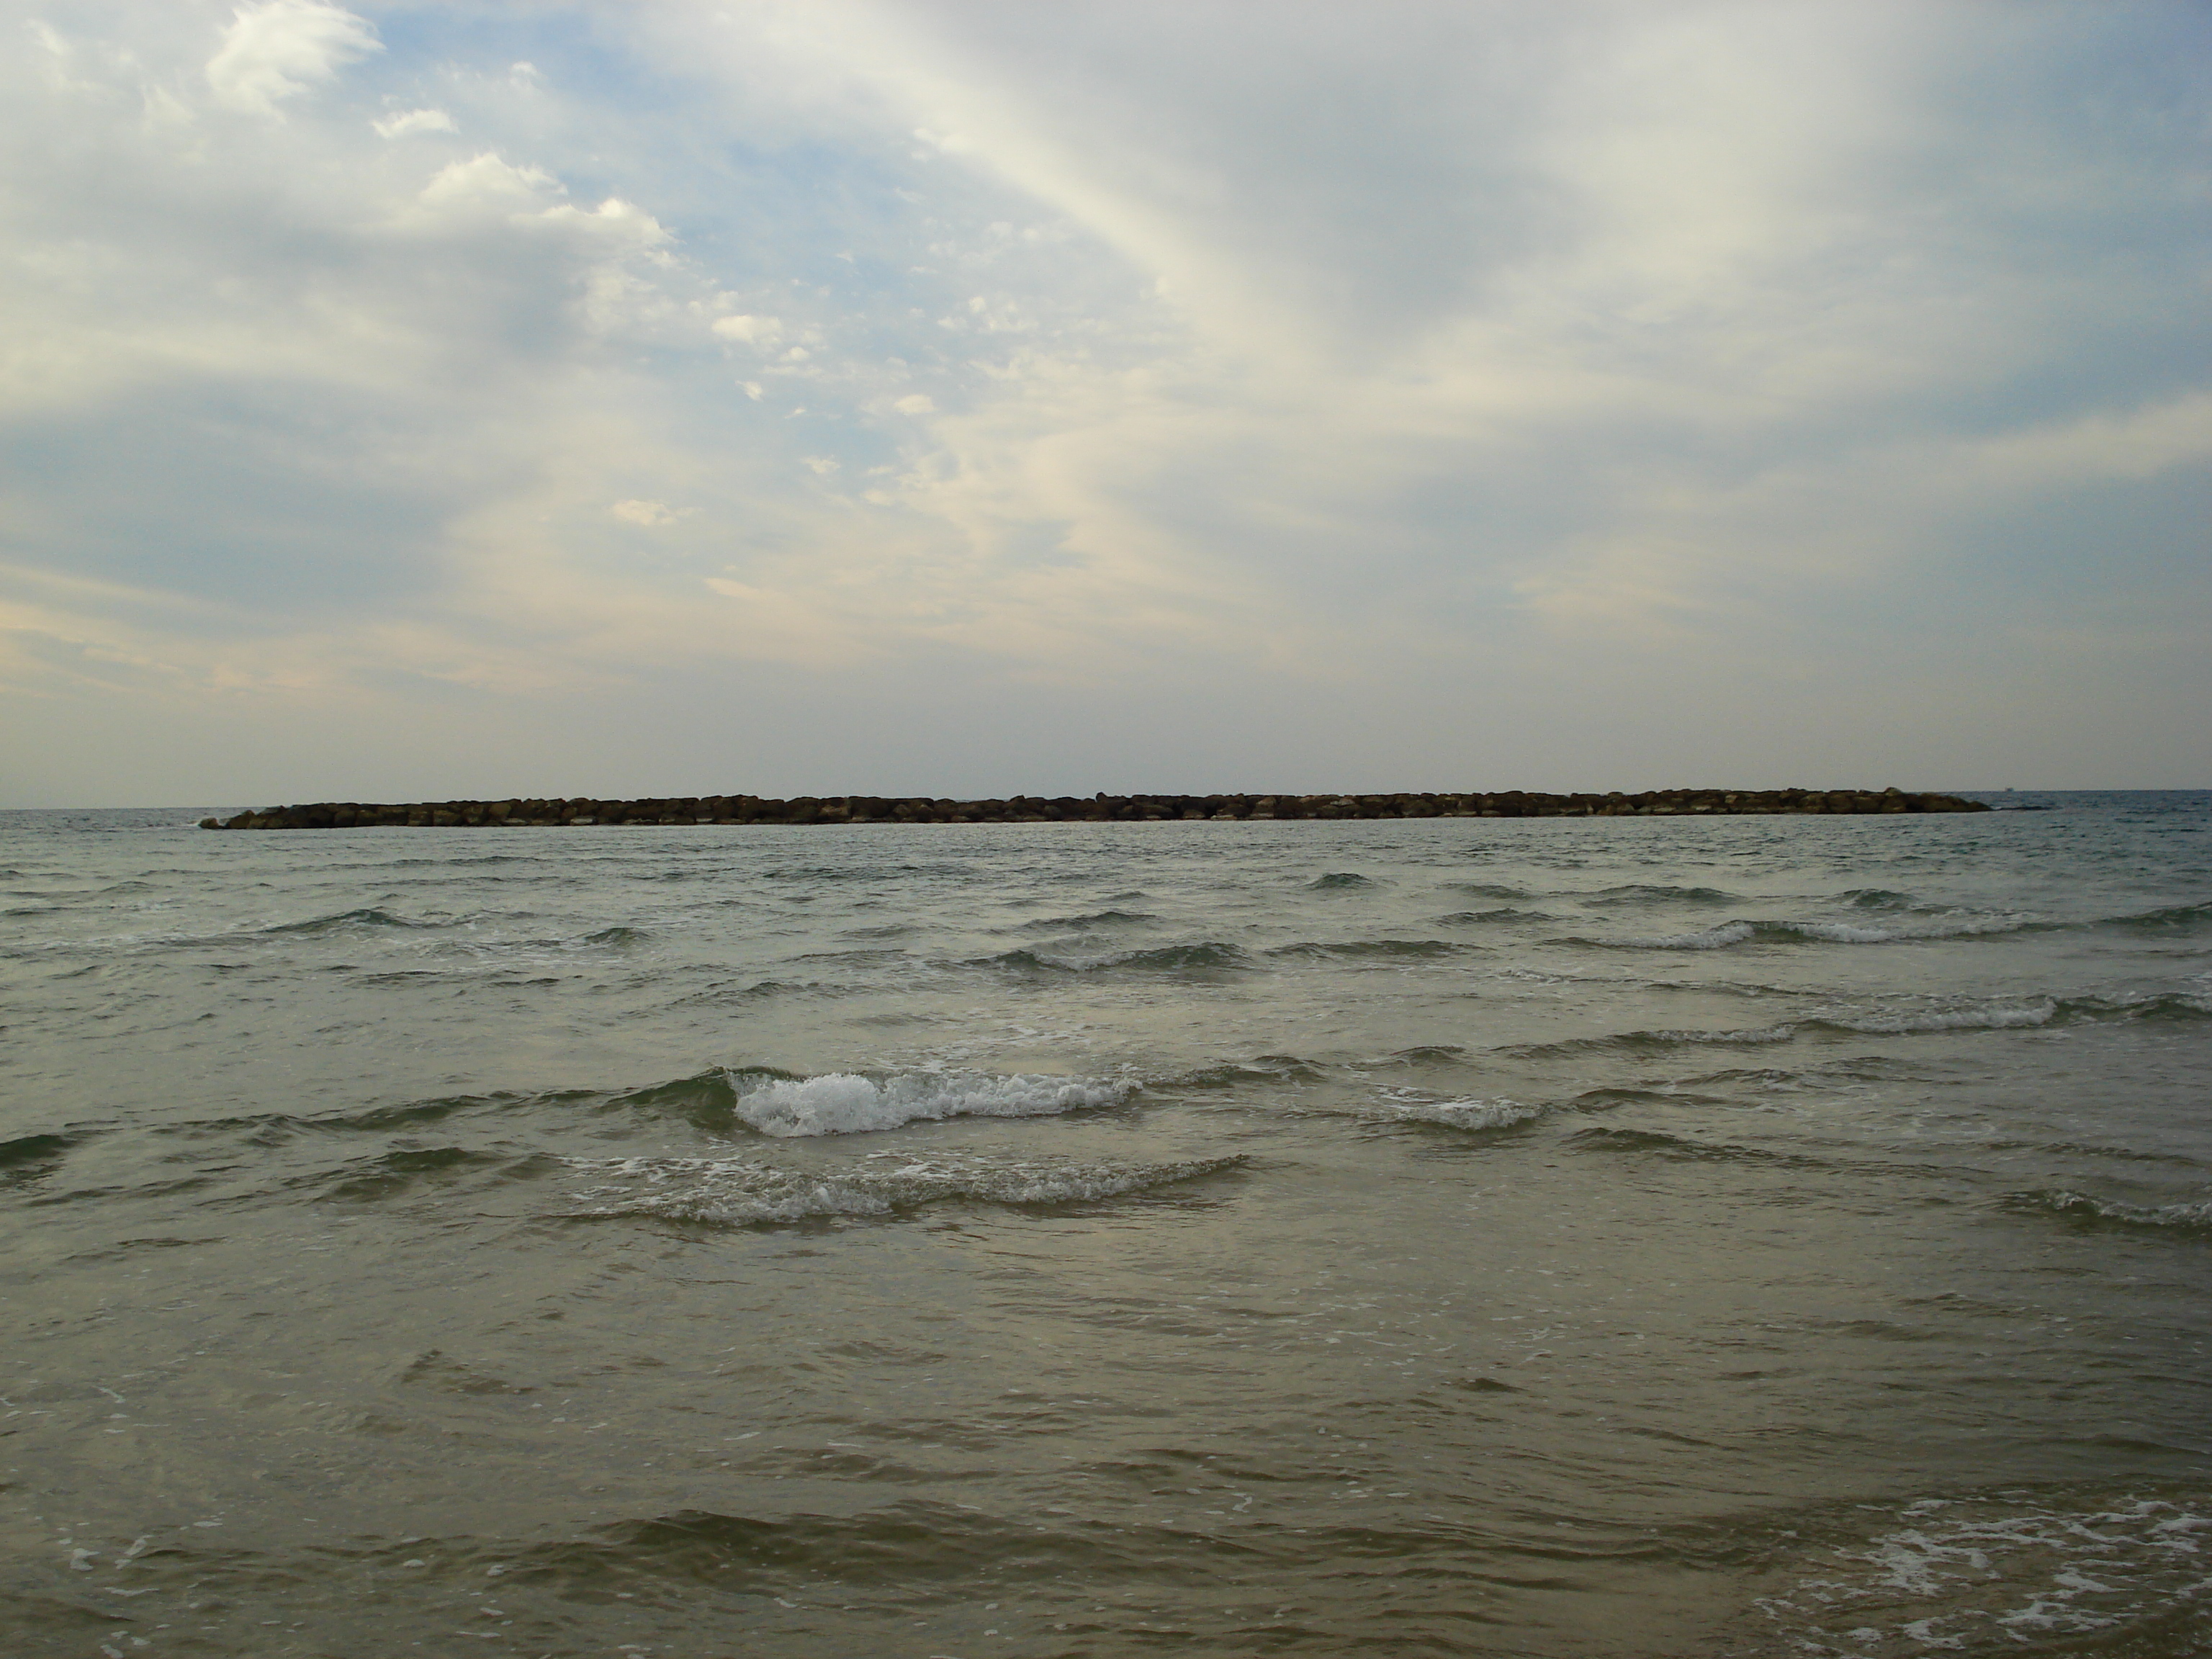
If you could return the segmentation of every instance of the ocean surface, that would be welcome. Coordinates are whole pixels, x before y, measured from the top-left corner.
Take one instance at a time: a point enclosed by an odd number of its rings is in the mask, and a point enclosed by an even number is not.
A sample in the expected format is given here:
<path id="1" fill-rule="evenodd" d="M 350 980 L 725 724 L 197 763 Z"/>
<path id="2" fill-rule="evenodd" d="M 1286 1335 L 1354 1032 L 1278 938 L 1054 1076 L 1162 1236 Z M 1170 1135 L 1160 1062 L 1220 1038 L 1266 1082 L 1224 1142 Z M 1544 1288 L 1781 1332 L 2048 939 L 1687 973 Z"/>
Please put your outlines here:
<path id="1" fill-rule="evenodd" d="M 2212 1638 L 2212 793 L 2020 795 L 1990 815 L 915 827 L 479 829 L 206 834 L 185 826 L 209 811 L 0 814 L 0 1647 L 9 1656 L 1018 1656 L 2193 1655 Z"/>

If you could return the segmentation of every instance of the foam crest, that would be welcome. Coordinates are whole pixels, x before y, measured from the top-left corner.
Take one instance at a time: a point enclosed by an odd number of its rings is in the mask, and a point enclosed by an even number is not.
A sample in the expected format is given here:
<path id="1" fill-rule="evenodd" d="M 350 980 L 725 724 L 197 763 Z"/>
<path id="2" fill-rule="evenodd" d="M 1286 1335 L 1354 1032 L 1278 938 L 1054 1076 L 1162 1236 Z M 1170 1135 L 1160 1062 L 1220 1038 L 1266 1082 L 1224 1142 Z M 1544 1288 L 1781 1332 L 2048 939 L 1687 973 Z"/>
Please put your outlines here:
<path id="1" fill-rule="evenodd" d="M 568 1213 L 581 1219 L 638 1217 L 730 1226 L 755 1226 L 844 1217 L 879 1217 L 935 1203 L 963 1200 L 1012 1206 L 1094 1202 L 1188 1182 L 1243 1166 L 1242 1156 L 1133 1164 L 993 1160 L 953 1157 L 890 1160 L 878 1158 L 832 1175 L 791 1170 L 752 1159 L 651 1158 L 572 1162 L 601 1178 L 571 1194 L 580 1206 Z"/>
<path id="2" fill-rule="evenodd" d="M 1735 919 L 1709 928 L 1668 935 L 1601 939 L 1574 939 L 1567 943 L 1634 950 L 1720 950 L 1753 942 L 1869 945 L 1929 941 L 2009 933 L 2049 926 L 2012 916 L 1984 916 L 1882 926 L 1821 921 Z"/>
<path id="3" fill-rule="evenodd" d="M 1992 1652 L 2055 1651 L 2143 1655 L 2201 1651 L 2191 1638 L 2202 1626 L 2193 1616 L 2209 1587 L 2203 1545 L 2212 1521 L 2179 1503 L 2133 1497 L 2076 1510 L 1998 1500 L 1924 1500 L 1896 1512 L 1892 1530 L 1824 1552 L 1817 1568 L 1788 1589 L 1757 1604 L 1786 1632 L 1793 1651 L 1899 1659 L 1934 1651 Z"/>
<path id="4" fill-rule="evenodd" d="M 1408 1121 L 1427 1122 L 1463 1130 L 1483 1131 L 1506 1128 L 1534 1120 L 1543 1115 L 1545 1109 L 1503 1098 L 1486 1100 L 1468 1098 L 1440 1101 L 1392 1100 L 1389 1103 L 1394 1116 Z"/>
<path id="5" fill-rule="evenodd" d="M 2100 1198 L 2072 1190 L 2058 1189 L 2025 1193 L 2011 1200 L 2014 1207 L 2052 1212 L 2083 1223 L 2193 1232 L 2212 1231 L 2212 1198 L 2154 1206 Z"/>
<path id="6" fill-rule="evenodd" d="M 1967 1030 L 1998 1030 L 2033 1028 L 2048 1024 L 2059 1012 L 2057 1003 L 2045 1002 L 2035 1006 L 1990 1007 L 1822 1020 L 1809 1022 L 1832 1029 L 1870 1035 L 1904 1035 Z"/>
<path id="7" fill-rule="evenodd" d="M 734 1115 L 763 1133 L 785 1139 L 888 1130 L 915 1121 L 937 1121 L 957 1116 L 1025 1117 L 1048 1115 L 1118 1104 L 1136 1088 L 1129 1082 L 1074 1079 L 1051 1076 L 958 1072 L 915 1072 L 877 1077 L 859 1073 L 832 1073 L 797 1079 L 771 1079 L 738 1093 L 733 1105 Z"/>

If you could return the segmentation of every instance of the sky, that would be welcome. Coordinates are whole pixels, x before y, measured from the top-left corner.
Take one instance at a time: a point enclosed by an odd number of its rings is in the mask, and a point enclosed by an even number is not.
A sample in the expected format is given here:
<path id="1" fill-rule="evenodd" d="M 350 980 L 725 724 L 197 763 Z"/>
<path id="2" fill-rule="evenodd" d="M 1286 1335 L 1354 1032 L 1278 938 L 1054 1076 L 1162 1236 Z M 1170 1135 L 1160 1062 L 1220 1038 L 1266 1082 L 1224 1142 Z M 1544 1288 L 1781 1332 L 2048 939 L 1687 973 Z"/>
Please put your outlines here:
<path id="1" fill-rule="evenodd" d="M 2212 786 L 2212 13 L 2197 0 L 1103 0 L 353 3 L 324 0 L 0 0 L 0 805 L 32 806 L 566 795 L 1604 789 L 1664 787 L 2173 787 Z"/>

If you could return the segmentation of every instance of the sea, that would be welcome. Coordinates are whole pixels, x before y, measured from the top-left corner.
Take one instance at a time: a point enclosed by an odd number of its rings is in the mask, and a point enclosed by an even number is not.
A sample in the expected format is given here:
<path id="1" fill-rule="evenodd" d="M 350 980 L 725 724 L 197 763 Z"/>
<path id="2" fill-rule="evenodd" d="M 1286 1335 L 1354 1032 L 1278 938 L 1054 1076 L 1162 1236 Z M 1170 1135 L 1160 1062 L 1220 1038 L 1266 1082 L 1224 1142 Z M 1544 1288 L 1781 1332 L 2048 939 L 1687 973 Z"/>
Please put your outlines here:
<path id="1" fill-rule="evenodd" d="M 643 826 L 208 833 L 189 826 L 216 808 L 0 814 L 0 1651 L 9 1655 L 984 1659 L 989 1656 L 2178 1656 L 2212 1648 L 2212 793 L 2014 793 L 1990 814 L 902 826 Z"/>

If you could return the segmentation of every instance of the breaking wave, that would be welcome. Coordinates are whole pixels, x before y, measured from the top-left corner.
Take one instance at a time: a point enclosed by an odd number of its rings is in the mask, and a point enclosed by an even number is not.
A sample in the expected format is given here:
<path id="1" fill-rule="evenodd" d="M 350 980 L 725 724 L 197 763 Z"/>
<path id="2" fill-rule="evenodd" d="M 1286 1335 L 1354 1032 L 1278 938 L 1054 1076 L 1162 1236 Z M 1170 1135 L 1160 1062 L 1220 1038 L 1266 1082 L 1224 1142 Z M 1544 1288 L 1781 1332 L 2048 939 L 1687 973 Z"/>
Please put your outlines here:
<path id="1" fill-rule="evenodd" d="M 830 1073 L 794 1079 L 757 1073 L 733 1079 L 738 1089 L 731 1109 L 735 1117 L 769 1136 L 792 1138 L 882 1131 L 917 1121 L 937 1121 L 957 1116 L 1021 1117 L 1048 1115 L 1120 1104 L 1135 1091 L 1135 1084 L 1036 1075 L 952 1072 L 914 1072 L 878 1077 L 858 1073 Z"/>
<path id="2" fill-rule="evenodd" d="M 2069 1189 L 2042 1189 L 2013 1195 L 2007 1202 L 2008 1207 L 2027 1212 L 2055 1214 L 2079 1223 L 2202 1234 L 2212 1233 L 2212 1198 L 2159 1206 L 2148 1206 L 2103 1199 Z"/>
<path id="3" fill-rule="evenodd" d="M 1709 928 L 1662 936 L 1596 939 L 1577 936 L 1557 941 L 1561 944 L 1604 949 L 1650 950 L 1722 950 L 1748 943 L 1873 945 L 1998 935 L 2051 928 L 2059 924 L 2034 922 L 2021 917 L 1982 917 L 1882 926 L 1809 921 L 1733 920 Z"/>
<path id="4" fill-rule="evenodd" d="M 1545 1115 L 1547 1109 L 1503 1098 L 1490 1100 L 1472 1099 L 1425 1100 L 1386 1097 L 1385 1103 L 1391 1120 L 1430 1123 L 1462 1130 L 1486 1131 L 1513 1127 Z"/>
<path id="5" fill-rule="evenodd" d="M 1799 1555 L 1789 1583 L 1754 1603 L 1791 1652 L 1809 1656 L 1851 1655 L 1856 1659 L 1916 1659 L 1928 1653 L 2107 1655 L 2120 1659 L 2203 1653 L 2206 1627 L 2204 1544 L 2212 1529 L 2199 1494 L 2193 1504 L 2131 1494 L 2087 1504 L 2039 1502 L 2032 1492 L 1987 1498 L 1925 1500 L 1887 1510 L 1887 1527 L 1874 1534 L 1814 1522 L 1788 1534 L 1799 1551 L 1815 1540 L 1814 1551 Z"/>

